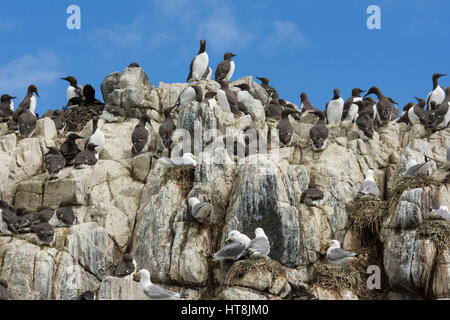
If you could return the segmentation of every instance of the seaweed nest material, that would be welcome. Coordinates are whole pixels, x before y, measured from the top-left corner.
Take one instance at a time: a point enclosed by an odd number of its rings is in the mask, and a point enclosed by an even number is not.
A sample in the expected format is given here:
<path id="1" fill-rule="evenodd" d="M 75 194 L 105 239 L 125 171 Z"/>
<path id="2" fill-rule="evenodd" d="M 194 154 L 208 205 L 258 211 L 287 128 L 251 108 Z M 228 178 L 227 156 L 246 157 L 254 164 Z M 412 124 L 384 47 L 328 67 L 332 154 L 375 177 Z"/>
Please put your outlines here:
<path id="1" fill-rule="evenodd" d="M 439 250 L 442 250 L 450 247 L 450 221 L 432 221 L 428 220 L 423 223 L 417 230 L 417 239 L 430 239 L 438 246 Z"/>
<path id="2" fill-rule="evenodd" d="M 262 259 L 250 259 L 244 260 L 234 263 L 229 271 L 228 278 L 228 284 L 232 285 L 233 282 L 242 278 L 247 274 L 252 273 L 257 273 L 261 272 L 271 274 L 272 276 L 272 281 L 280 277 L 288 278 L 288 276 L 286 271 L 284 267 L 278 262 L 274 260 L 261 258 Z"/>
<path id="3" fill-rule="evenodd" d="M 103 113 L 104 105 L 100 104 L 90 106 L 81 106 L 65 107 L 63 108 L 64 112 L 64 118 L 66 121 L 66 130 L 73 132 L 78 132 L 82 130 L 90 120 L 92 120 L 95 116 L 99 116 Z"/>
<path id="4" fill-rule="evenodd" d="M 193 187 L 195 174 L 195 168 L 191 167 L 187 167 L 183 168 L 179 168 L 171 169 L 166 172 L 164 180 L 169 181 L 174 181 L 180 186 L 183 198 L 186 198 Z"/>

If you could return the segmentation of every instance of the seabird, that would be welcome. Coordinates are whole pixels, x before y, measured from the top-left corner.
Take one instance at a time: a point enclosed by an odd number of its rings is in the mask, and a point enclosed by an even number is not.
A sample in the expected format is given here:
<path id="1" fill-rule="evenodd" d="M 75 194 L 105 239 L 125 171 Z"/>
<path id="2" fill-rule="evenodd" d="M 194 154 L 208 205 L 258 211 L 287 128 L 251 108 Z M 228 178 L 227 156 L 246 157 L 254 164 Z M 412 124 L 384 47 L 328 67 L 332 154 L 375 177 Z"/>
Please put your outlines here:
<path id="1" fill-rule="evenodd" d="M 181 92 L 177 101 L 175 105 L 175 107 L 182 106 L 190 103 L 194 101 L 201 102 L 202 102 L 203 98 L 203 92 L 200 86 L 195 85 L 189 87 L 185 89 Z"/>
<path id="2" fill-rule="evenodd" d="M 372 94 L 376 94 L 378 98 L 376 106 L 376 116 L 380 125 L 384 125 L 395 119 L 397 113 L 398 116 L 399 111 L 392 103 L 389 99 L 382 94 L 379 88 L 374 86 L 367 92 L 365 96 Z"/>
<path id="3" fill-rule="evenodd" d="M 165 157 L 158 159 L 158 162 L 162 165 L 167 168 L 171 168 L 190 167 L 196 167 L 197 165 L 196 157 L 192 154 L 190 153 L 186 153 L 181 157 L 169 158 Z"/>
<path id="4" fill-rule="evenodd" d="M 279 137 L 279 141 L 284 145 L 288 145 L 292 142 L 294 129 L 289 119 L 289 115 L 297 113 L 297 114 L 301 112 L 290 109 L 286 109 L 282 111 L 282 118 L 280 122 L 278 123 L 277 128 Z"/>
<path id="5" fill-rule="evenodd" d="M 37 213 L 33 211 L 23 208 L 17 208 L 16 212 L 18 220 L 18 225 L 17 230 L 21 233 L 27 233 L 31 232 L 31 229 L 32 225 L 36 218 Z"/>
<path id="6" fill-rule="evenodd" d="M 436 107 L 432 113 L 433 123 L 430 125 L 433 130 L 439 130 L 444 129 L 448 127 L 450 123 L 450 87 L 446 87 L 446 97 L 443 102 Z"/>
<path id="7" fill-rule="evenodd" d="M 301 116 L 302 112 L 295 106 L 291 103 L 288 104 L 284 99 L 279 99 L 279 103 L 282 110 L 291 110 L 295 112 L 291 114 L 291 117 L 295 120 L 301 120 Z"/>
<path id="8" fill-rule="evenodd" d="M 40 220 L 40 222 L 36 225 L 32 226 L 32 228 L 36 235 L 36 240 L 39 246 L 46 245 L 51 246 L 54 244 L 55 238 L 55 231 L 53 225 L 46 221 Z"/>
<path id="9" fill-rule="evenodd" d="M 215 80 L 218 81 L 224 80 L 228 82 L 230 80 L 234 73 L 235 69 L 235 62 L 231 59 L 236 56 L 236 55 L 230 52 L 228 52 L 224 54 L 224 61 L 223 61 L 217 66 L 215 74 Z"/>
<path id="10" fill-rule="evenodd" d="M 268 95 L 268 100 L 273 99 L 279 99 L 279 96 L 277 90 L 269 85 L 269 79 L 267 78 L 261 77 L 257 77 L 261 82 L 261 87 L 265 89 Z"/>
<path id="11" fill-rule="evenodd" d="M 7 94 L 5 94 L 1 96 L 0 101 L 0 122 L 5 122 L 11 120 L 14 110 L 14 103 L 12 100 L 17 98 L 11 96 Z"/>
<path id="12" fill-rule="evenodd" d="M 92 121 L 93 125 L 92 135 L 87 139 L 85 145 L 85 150 L 89 144 L 95 144 L 96 146 L 96 156 L 98 160 L 100 155 L 100 154 L 104 147 L 105 143 L 105 138 L 104 134 L 98 126 L 99 117 L 94 117 Z"/>
<path id="13" fill-rule="evenodd" d="M 450 214 L 448 210 L 448 207 L 443 205 L 438 209 L 432 209 L 433 217 L 431 218 L 450 220 Z"/>
<path id="14" fill-rule="evenodd" d="M 250 86 L 246 83 L 243 83 L 236 86 L 234 86 L 238 88 L 242 91 L 239 91 L 237 94 L 238 101 L 242 103 L 247 101 L 251 101 L 255 99 L 259 99 L 249 90 L 251 90 Z"/>
<path id="15" fill-rule="evenodd" d="M 377 185 L 376 182 L 378 180 L 373 170 L 370 169 L 366 171 L 366 177 L 364 181 L 361 185 L 358 194 L 364 196 L 371 196 L 378 197 L 379 193 L 379 190 Z"/>
<path id="16" fill-rule="evenodd" d="M 191 213 L 194 218 L 200 222 L 205 220 L 209 216 L 212 209 L 212 205 L 210 203 L 206 202 L 201 202 L 198 198 L 194 197 L 191 197 L 188 201 L 189 205 L 191 209 Z"/>
<path id="17" fill-rule="evenodd" d="M 46 173 L 52 178 L 57 178 L 61 173 L 65 167 L 66 165 L 66 160 L 58 148 L 54 147 L 48 147 L 46 148 L 50 151 L 48 153 L 44 155 L 44 165 Z"/>
<path id="18" fill-rule="evenodd" d="M 430 115 L 424 109 L 426 104 L 425 100 L 421 99 L 422 98 L 415 97 L 415 99 L 419 102 L 416 104 L 408 110 L 408 118 L 411 124 L 413 125 L 417 124 L 421 124 L 424 126 L 428 127 L 430 123 Z"/>
<path id="19" fill-rule="evenodd" d="M 364 101 L 356 101 L 355 103 L 358 107 L 358 113 L 356 117 L 356 125 L 358 130 L 359 136 L 362 140 L 366 141 L 370 139 L 373 139 L 374 133 L 374 126 L 373 119 Z"/>
<path id="20" fill-rule="evenodd" d="M 217 96 L 219 104 L 226 112 L 231 112 L 236 115 L 239 115 L 241 111 L 248 114 L 247 108 L 243 104 L 239 102 L 237 97 L 235 93 L 229 88 L 229 83 L 223 80 L 220 80 L 219 83 L 221 87 L 217 92 Z"/>
<path id="21" fill-rule="evenodd" d="M 257 228 L 255 231 L 255 237 L 250 243 L 248 249 L 249 255 L 250 253 L 250 258 L 255 259 L 264 258 L 268 258 L 268 254 L 270 253 L 270 244 L 267 236 L 262 228 Z"/>
<path id="22" fill-rule="evenodd" d="M 314 181 L 310 181 L 308 188 L 303 192 L 300 199 L 300 203 L 304 203 L 308 206 L 312 206 L 319 207 L 319 203 L 324 197 L 324 193 L 320 190 L 317 187 L 317 186 Z"/>
<path id="23" fill-rule="evenodd" d="M 444 101 L 445 95 L 444 88 L 439 85 L 438 83 L 438 79 L 446 75 L 447 74 L 443 74 L 437 73 L 433 75 L 432 79 L 433 83 L 433 88 L 432 92 L 429 93 L 427 97 L 427 109 L 428 111 L 432 111 L 434 110 L 431 105 L 431 102 L 435 102 L 437 107 L 438 106 Z"/>
<path id="24" fill-rule="evenodd" d="M 67 201 L 62 201 L 59 206 L 59 207 L 56 211 L 56 216 L 58 220 L 58 226 L 73 226 L 76 221 L 76 217 L 75 213 L 72 208 L 74 206 L 78 206 L 78 204 L 73 202 Z"/>
<path id="25" fill-rule="evenodd" d="M 410 123 L 408 112 L 415 104 L 412 102 L 410 102 L 404 106 L 400 117 L 397 121 L 397 123 L 404 123 L 409 125 Z"/>
<path id="26" fill-rule="evenodd" d="M 189 75 L 187 79 L 187 82 L 191 82 L 200 80 L 207 70 L 209 62 L 209 57 L 207 53 L 206 52 L 206 40 L 200 40 L 200 49 L 197 55 L 192 61 L 190 67 L 190 71 Z"/>
<path id="27" fill-rule="evenodd" d="M 70 77 L 62 78 L 60 79 L 69 82 L 69 84 L 67 88 L 67 104 L 70 105 L 81 105 L 84 99 L 83 92 L 83 87 L 80 83 L 79 85 L 76 78 L 72 76 L 68 76 Z"/>
<path id="28" fill-rule="evenodd" d="M 162 145 L 170 151 L 171 151 L 172 143 L 172 139 L 173 135 L 177 128 L 171 115 L 171 113 L 175 107 L 173 107 L 168 109 L 164 110 L 164 113 L 165 119 L 159 128 L 159 134 L 161 139 Z"/>
<path id="29" fill-rule="evenodd" d="M 428 171 L 431 167 L 431 159 L 424 155 L 425 159 L 425 161 L 421 163 L 410 166 L 406 172 L 405 175 L 416 176 L 428 176 Z"/>
<path id="30" fill-rule="evenodd" d="M 354 103 L 357 101 L 362 101 L 361 93 L 365 92 L 366 91 L 358 88 L 354 88 L 352 91 L 352 96 L 346 100 L 344 104 L 342 118 L 342 120 L 350 120 L 355 121 L 356 117 L 358 113 L 358 106 Z"/>
<path id="31" fill-rule="evenodd" d="M 121 278 L 131 276 L 130 279 L 132 278 L 132 274 L 136 271 L 136 263 L 135 261 L 129 253 L 127 253 L 123 255 L 122 261 L 116 268 L 113 273 L 113 276 Z"/>
<path id="32" fill-rule="evenodd" d="M 36 212 L 35 218 L 32 225 L 36 225 L 42 222 L 47 222 L 54 226 L 55 225 L 57 221 L 56 212 L 54 209 L 47 206 L 42 206 L 37 209 Z"/>
<path id="33" fill-rule="evenodd" d="M 227 239 L 224 241 L 228 242 L 231 241 L 231 243 L 227 245 L 216 253 L 212 255 L 213 261 L 230 260 L 239 260 L 246 252 L 251 242 L 250 238 L 244 234 L 243 234 L 236 230 L 234 230 L 229 233 Z"/>
<path id="34" fill-rule="evenodd" d="M 61 134 L 63 133 L 66 127 L 66 121 L 64 117 L 64 112 L 60 110 L 55 110 L 52 115 L 49 116 L 50 119 L 52 119 L 55 125 L 56 130 Z"/>
<path id="35" fill-rule="evenodd" d="M 32 94 L 34 93 L 38 97 L 40 97 L 39 94 L 37 87 L 34 85 L 30 85 L 27 90 L 27 94 L 24 99 L 19 105 L 18 110 L 17 108 L 16 112 L 20 110 L 21 109 L 28 109 L 34 114 L 36 108 L 37 102 L 36 97 Z M 13 115 L 13 119 L 16 123 L 18 121 L 16 120 Z"/>
<path id="36" fill-rule="evenodd" d="M 139 286 L 143 293 L 150 298 L 156 300 L 174 300 L 182 298 L 179 293 L 172 292 L 162 288 L 162 287 L 152 284 L 150 274 L 148 270 L 143 269 L 133 275 L 133 279 L 140 282 Z"/>
<path id="37" fill-rule="evenodd" d="M 366 106 L 366 109 L 369 113 L 372 119 L 375 120 L 376 118 L 376 104 L 374 100 L 370 97 L 365 97 L 363 100 Z"/>
<path id="38" fill-rule="evenodd" d="M 32 136 L 34 133 L 36 128 L 37 122 L 37 118 L 33 112 L 32 112 L 27 108 L 22 108 L 18 109 L 18 116 L 17 121 L 19 128 L 19 135 L 24 138 L 28 138 Z"/>
<path id="39" fill-rule="evenodd" d="M 211 80 L 212 76 L 212 71 L 211 67 L 208 66 L 208 67 L 202 77 L 202 80 Z"/>
<path id="40" fill-rule="evenodd" d="M 95 105 L 93 104 L 101 103 L 95 97 L 95 90 L 90 84 L 86 84 L 83 89 L 83 92 L 84 100 L 82 104 L 86 106 Z"/>
<path id="41" fill-rule="evenodd" d="M 326 256 L 327 260 L 329 264 L 341 266 L 345 268 L 353 261 L 357 260 L 357 258 L 359 254 L 357 253 L 351 252 L 341 249 L 341 246 L 338 240 L 331 240 L 331 246 L 328 248 Z"/>
<path id="42" fill-rule="evenodd" d="M 280 105 L 279 104 L 279 100 L 277 99 L 272 99 L 265 107 L 265 113 L 266 117 L 273 118 L 278 120 L 282 118 L 282 110 Z"/>
<path id="43" fill-rule="evenodd" d="M 328 124 L 334 125 L 338 125 L 341 123 L 342 113 L 343 113 L 344 101 L 342 97 L 340 97 L 340 90 L 336 88 L 336 89 L 333 90 L 334 94 L 333 99 L 327 103 L 325 110 L 328 122 Z"/>
<path id="44" fill-rule="evenodd" d="M 10 300 L 14 300 L 13 296 L 11 295 L 7 289 L 8 289 L 8 285 L 6 281 L 4 279 L 0 279 L 0 301 Z"/>
<path id="45" fill-rule="evenodd" d="M 13 207 L 9 206 L 7 202 L 2 200 L 0 200 L 0 233 L 2 233 L 6 235 L 16 234 L 18 233 L 17 229 L 18 225 L 18 218 L 16 215 L 15 210 Z"/>
<path id="46" fill-rule="evenodd" d="M 132 62 L 134 63 L 130 63 L 127 68 L 140 68 L 140 65 L 136 62 Z"/>
<path id="47" fill-rule="evenodd" d="M 77 169 L 84 169 L 90 167 L 88 166 L 93 166 L 97 163 L 98 159 L 96 149 L 96 145 L 92 143 L 88 144 L 87 149 L 82 151 L 79 153 L 77 155 L 74 159 L 74 168 Z"/>
<path id="48" fill-rule="evenodd" d="M 61 153 L 66 160 L 66 165 L 69 166 L 73 165 L 73 161 L 77 154 L 81 152 L 81 151 L 78 147 L 75 141 L 84 138 L 75 133 L 71 133 L 68 137 L 66 141 L 61 145 L 60 150 Z"/>
<path id="49" fill-rule="evenodd" d="M 116 122 L 120 122 L 124 121 L 126 117 L 126 113 L 124 109 L 119 106 L 112 104 L 106 104 L 103 111 L 101 116 L 99 117 L 109 123 Z"/>
<path id="50" fill-rule="evenodd" d="M 306 93 L 302 92 L 300 96 L 301 102 L 301 107 L 302 113 L 304 113 L 308 111 L 317 111 L 317 109 L 313 106 L 308 97 Z"/>
<path id="51" fill-rule="evenodd" d="M 310 129 L 310 136 L 312 144 L 312 148 L 314 152 L 322 151 L 326 149 L 328 141 L 328 137 L 329 131 L 325 123 L 325 116 L 324 112 L 320 111 L 313 111 L 312 114 L 317 115 L 315 116 L 319 117 L 319 121 Z"/>
<path id="52" fill-rule="evenodd" d="M 139 122 L 134 129 L 131 139 L 133 144 L 132 149 L 133 154 L 137 155 L 143 152 L 147 152 L 150 141 L 150 133 L 146 126 L 147 123 L 151 125 L 151 119 L 147 114 L 141 117 Z"/>

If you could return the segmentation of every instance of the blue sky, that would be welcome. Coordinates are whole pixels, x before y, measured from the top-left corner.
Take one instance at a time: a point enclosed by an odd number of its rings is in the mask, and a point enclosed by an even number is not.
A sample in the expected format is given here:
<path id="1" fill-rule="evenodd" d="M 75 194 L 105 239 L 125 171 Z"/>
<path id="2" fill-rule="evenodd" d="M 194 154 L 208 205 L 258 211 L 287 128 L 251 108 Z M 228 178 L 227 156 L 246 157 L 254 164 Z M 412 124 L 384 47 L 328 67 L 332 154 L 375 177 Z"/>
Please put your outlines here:
<path id="1" fill-rule="evenodd" d="M 207 39 L 207 49 L 213 69 L 222 61 L 224 52 L 230 51 L 238 55 L 235 59 L 237 67 L 233 80 L 249 75 L 269 77 L 283 98 L 298 104 L 300 92 L 307 92 L 313 104 L 321 109 L 332 96 L 332 88 L 340 88 L 344 99 L 351 95 L 351 89 L 355 87 L 366 89 L 373 85 L 379 86 L 385 95 L 391 96 L 403 105 L 417 96 L 424 97 L 432 88 L 431 75 L 436 72 L 449 73 L 441 82 L 444 87 L 450 85 L 450 21 L 450 0 L 394 0 L 288 1 L 158 0 L 154 1 L 132 0 L 125 1 L 27 0 L 3 2 L 0 14 L 0 32 L 2 43 L 0 54 L 0 94 L 9 93 L 23 99 L 29 84 L 35 83 L 41 92 L 37 112 L 41 113 L 50 108 L 59 108 L 64 105 L 66 84 L 58 78 L 74 74 L 82 84 L 92 83 L 101 99 L 100 84 L 109 72 L 121 71 L 131 62 L 137 61 L 143 68 L 155 86 L 161 81 L 169 83 L 184 82 L 188 74 L 190 61 L 198 50 L 200 38 Z M 369 15 L 365 11 L 369 5 L 378 5 L 381 9 L 381 30 L 369 30 L 365 24 Z M 68 30 L 66 8 L 74 4 L 81 7 L 81 30 Z"/>

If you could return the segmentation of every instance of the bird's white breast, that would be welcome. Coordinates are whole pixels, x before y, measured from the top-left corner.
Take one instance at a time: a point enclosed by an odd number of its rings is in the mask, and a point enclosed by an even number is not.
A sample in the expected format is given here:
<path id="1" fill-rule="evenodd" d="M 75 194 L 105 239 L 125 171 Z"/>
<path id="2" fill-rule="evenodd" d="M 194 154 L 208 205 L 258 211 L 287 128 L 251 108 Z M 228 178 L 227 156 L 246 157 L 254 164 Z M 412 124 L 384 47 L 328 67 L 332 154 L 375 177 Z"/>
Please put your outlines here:
<path id="1" fill-rule="evenodd" d="M 95 148 L 97 152 L 97 154 L 95 155 L 99 156 L 100 152 L 103 150 L 105 142 L 105 137 L 103 133 L 100 129 L 97 129 L 91 137 L 90 136 L 89 143 L 93 143 L 98 146 Z"/>
<path id="2" fill-rule="evenodd" d="M 227 81 L 231 81 L 230 80 L 234 73 L 235 69 L 235 63 L 236 62 L 232 61 L 230 63 L 230 70 L 227 75 L 226 78 Z"/>
<path id="3" fill-rule="evenodd" d="M 70 85 L 69 85 L 67 89 L 67 99 L 68 101 L 72 99 L 73 98 L 77 97 L 76 91 L 75 88 Z"/>
<path id="4" fill-rule="evenodd" d="M 30 111 L 34 113 L 36 108 L 37 102 L 36 97 L 33 95 L 30 100 Z"/>
<path id="5" fill-rule="evenodd" d="M 208 67 L 209 62 L 209 58 L 208 54 L 205 52 L 196 56 L 193 66 L 192 75 L 195 81 L 196 80 L 200 80 L 206 71 Z"/>
<path id="6" fill-rule="evenodd" d="M 11 111 L 14 111 L 14 102 L 12 101 L 10 101 L 10 107 Z"/>
<path id="7" fill-rule="evenodd" d="M 420 120 L 419 119 L 415 113 L 414 110 L 415 106 L 414 106 L 410 108 L 408 112 L 408 117 L 412 125 L 416 124 L 420 124 Z"/>
<path id="8" fill-rule="evenodd" d="M 437 106 L 443 102 L 445 98 L 445 93 L 443 89 L 439 86 L 437 88 L 432 91 L 429 103 L 431 106 L 431 102 L 435 102 Z"/>
<path id="9" fill-rule="evenodd" d="M 340 123 L 342 115 L 343 110 L 344 102 L 342 98 L 338 98 L 340 99 L 332 100 L 330 101 L 328 107 L 327 111 L 327 115 L 329 123 Z"/>

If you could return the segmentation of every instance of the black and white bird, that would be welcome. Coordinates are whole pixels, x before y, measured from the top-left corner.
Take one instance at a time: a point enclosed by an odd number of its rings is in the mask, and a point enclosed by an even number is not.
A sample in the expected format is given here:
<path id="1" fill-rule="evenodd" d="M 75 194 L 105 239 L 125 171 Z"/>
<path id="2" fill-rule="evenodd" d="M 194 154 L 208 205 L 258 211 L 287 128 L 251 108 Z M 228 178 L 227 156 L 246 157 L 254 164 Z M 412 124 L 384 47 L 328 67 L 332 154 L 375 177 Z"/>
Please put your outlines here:
<path id="1" fill-rule="evenodd" d="M 436 106 L 438 106 L 444 101 L 445 95 L 444 89 L 443 87 L 439 85 L 438 80 L 442 77 L 447 75 L 445 74 L 436 73 L 435 75 L 434 73 L 432 78 L 433 84 L 433 90 L 428 94 L 427 99 L 427 110 L 429 111 L 433 111 L 433 109 L 431 105 L 432 102 L 435 102 Z"/>
<path id="2" fill-rule="evenodd" d="M 73 163 L 75 169 L 84 169 L 95 165 L 98 161 L 98 159 L 96 149 L 97 146 L 93 143 L 90 143 L 85 150 L 82 151 L 75 156 Z"/>
<path id="3" fill-rule="evenodd" d="M 342 97 L 340 95 L 340 90 L 336 88 L 333 91 L 334 94 L 332 100 L 327 103 L 325 110 L 326 115 L 328 124 L 333 125 L 339 125 L 341 122 L 343 111 L 344 105 L 344 101 Z"/>
<path id="4" fill-rule="evenodd" d="M 363 100 L 365 104 L 366 108 L 366 111 L 369 112 L 370 115 L 373 120 L 377 119 L 376 118 L 376 102 L 370 97 L 364 97 Z"/>
<path id="5" fill-rule="evenodd" d="M 171 115 L 171 114 L 175 107 L 174 107 L 164 110 L 164 114 L 165 118 L 159 129 L 159 133 L 161 140 L 162 145 L 169 150 L 169 153 L 171 151 L 172 147 L 172 139 L 173 135 L 176 130 L 177 129 L 174 121 Z"/>
<path id="6" fill-rule="evenodd" d="M 279 103 L 279 100 L 277 99 L 272 99 L 265 107 L 265 113 L 266 117 L 271 118 L 278 120 L 280 120 L 282 117 L 282 109 Z"/>
<path id="7" fill-rule="evenodd" d="M 370 139 L 373 139 L 374 135 L 374 127 L 373 118 L 370 112 L 371 108 L 367 108 L 365 102 L 361 100 L 354 103 L 358 106 L 358 112 L 356 116 L 356 125 L 358 132 L 359 136 L 362 140 L 366 141 Z"/>
<path id="8" fill-rule="evenodd" d="M 429 126 L 431 121 L 430 114 L 424 109 L 426 104 L 426 103 L 423 99 L 416 97 L 414 98 L 419 102 L 416 104 L 408 110 L 408 118 L 411 124 L 413 125 L 420 124 L 424 126 Z"/>
<path id="9" fill-rule="evenodd" d="M 301 106 L 302 113 L 304 113 L 310 111 L 317 111 L 317 109 L 313 106 L 305 92 L 302 92 L 300 96 L 301 102 L 300 106 Z"/>
<path id="10" fill-rule="evenodd" d="M 17 118 L 17 122 L 19 131 L 19 135 L 23 138 L 27 138 L 32 137 L 36 129 L 37 122 L 37 118 L 35 114 L 34 113 L 30 111 L 29 106 L 27 107 L 18 109 Z"/>
<path id="11" fill-rule="evenodd" d="M 358 112 L 359 108 L 355 103 L 355 102 L 360 101 L 362 101 L 361 93 L 365 92 L 366 91 L 358 88 L 354 88 L 352 91 L 352 96 L 346 100 L 344 104 L 342 118 L 342 120 L 350 120 L 354 122 L 356 119 Z"/>
<path id="12" fill-rule="evenodd" d="M 432 117 L 433 121 L 430 126 L 433 130 L 440 130 L 448 128 L 450 124 L 450 87 L 446 87 L 446 96 L 443 102 L 436 107 L 432 113 Z"/>
<path id="13" fill-rule="evenodd" d="M 386 124 L 395 119 L 399 112 L 399 111 L 394 105 L 388 98 L 384 96 L 379 88 L 374 86 L 369 89 L 365 96 L 372 94 L 377 95 L 378 99 L 376 106 L 376 117 L 379 125 L 381 126 Z"/>
<path id="14" fill-rule="evenodd" d="M 36 219 L 37 213 L 31 210 L 29 210 L 25 208 L 17 208 L 16 213 L 18 221 L 18 224 L 17 229 L 19 233 L 27 233 L 31 232 L 31 228 L 33 223 Z"/>
<path id="15" fill-rule="evenodd" d="M 218 83 L 222 86 L 217 92 L 217 97 L 219 105 L 227 112 L 231 112 L 236 115 L 240 115 L 241 111 L 247 114 L 248 113 L 247 108 L 243 104 L 239 102 L 237 96 L 229 87 L 228 82 L 222 80 Z"/>
<path id="16" fill-rule="evenodd" d="M 312 146 L 313 151 L 316 152 L 324 151 L 326 148 L 328 143 L 328 139 L 329 131 L 325 123 L 325 116 L 324 112 L 320 111 L 315 111 L 311 112 L 319 118 L 319 120 L 310 130 L 310 135 Z"/>
<path id="17" fill-rule="evenodd" d="M 425 161 L 422 162 L 418 164 L 417 165 L 415 161 L 413 162 L 408 162 L 408 168 L 406 172 L 405 171 L 405 175 L 416 176 L 420 176 L 424 177 L 428 176 L 429 172 L 429 170 L 432 166 L 431 159 L 425 155 L 424 154 Z"/>
<path id="18" fill-rule="evenodd" d="M 61 80 L 67 81 L 69 84 L 66 91 L 67 99 L 67 104 L 70 105 L 81 105 L 84 99 L 83 90 L 84 89 L 82 85 L 78 83 L 77 79 L 73 76 L 69 76 L 65 78 L 61 78 Z"/>
<path id="19" fill-rule="evenodd" d="M 58 220 L 57 225 L 58 226 L 71 226 L 75 224 L 77 219 L 74 211 L 72 208 L 76 206 L 80 206 L 77 203 L 68 201 L 62 201 L 59 206 L 55 213 Z"/>
<path id="20" fill-rule="evenodd" d="M 377 184 L 376 185 L 377 178 L 373 170 L 370 169 L 366 171 L 365 175 L 365 179 L 361 185 L 358 194 L 362 196 L 369 196 L 378 197 L 379 195 L 379 190 Z"/>
<path id="21" fill-rule="evenodd" d="M 133 131 L 131 139 L 132 141 L 132 153 L 135 155 L 148 151 L 148 149 L 150 142 L 150 132 L 146 126 L 148 123 L 151 127 L 151 119 L 147 114 L 141 117 L 139 123 L 135 127 Z"/>
<path id="22" fill-rule="evenodd" d="M 201 80 L 208 68 L 209 61 L 209 57 L 206 51 L 206 40 L 200 40 L 200 48 L 198 53 L 194 59 L 192 61 L 190 67 L 190 72 L 187 79 L 187 82 L 191 82 Z"/>
<path id="23" fill-rule="evenodd" d="M 39 207 L 36 211 L 35 219 L 33 221 L 33 225 L 36 225 L 42 222 L 47 222 L 51 224 L 53 226 L 55 225 L 57 220 L 55 211 L 53 208 L 46 206 L 41 206 L 43 207 Z"/>
<path id="24" fill-rule="evenodd" d="M 54 244 L 55 238 L 55 230 L 53 225 L 52 225 L 47 221 L 41 217 L 40 217 L 38 223 L 32 226 L 32 229 L 36 235 L 36 241 L 40 247 L 41 246 L 46 245 L 51 246 Z"/>
<path id="25" fill-rule="evenodd" d="M 208 66 L 205 72 L 202 77 L 202 80 L 211 80 L 212 76 L 212 71 L 211 67 Z"/>
<path id="26" fill-rule="evenodd" d="M 137 270 L 136 267 L 136 262 L 129 253 L 127 253 L 123 255 L 122 261 L 116 268 L 113 273 L 114 278 L 115 277 L 132 279 L 133 277 L 133 273 Z"/>
<path id="27" fill-rule="evenodd" d="M 36 86 L 32 84 L 32 85 L 29 86 L 27 90 L 27 94 L 23 100 L 19 105 L 19 106 L 16 111 L 18 111 L 21 109 L 27 109 L 31 111 L 34 115 L 37 104 L 37 101 L 36 96 L 40 98 L 38 90 Z"/>
<path id="28" fill-rule="evenodd" d="M 188 201 L 189 205 L 191 209 L 191 214 L 194 218 L 200 222 L 202 222 L 209 217 L 210 214 L 212 209 L 212 205 L 208 202 L 202 201 L 195 197 L 191 197 Z"/>
<path id="29" fill-rule="evenodd" d="M 293 135 L 294 129 L 290 121 L 289 116 L 293 114 L 298 114 L 301 112 L 294 110 L 290 109 L 286 109 L 282 111 L 282 118 L 278 124 L 277 127 L 278 132 L 279 140 L 282 145 L 290 145 L 293 139 Z"/>
<path id="30" fill-rule="evenodd" d="M 44 165 L 46 173 L 50 176 L 51 180 L 52 179 L 58 178 L 58 177 L 66 166 L 66 160 L 58 148 L 54 147 L 48 147 L 46 148 L 50 151 L 48 153 L 44 155 Z"/>
<path id="31" fill-rule="evenodd" d="M 98 126 L 99 118 L 95 116 L 92 120 L 92 127 L 93 127 L 91 136 L 86 140 L 85 145 L 85 150 L 89 144 L 95 144 L 96 146 L 96 156 L 98 160 L 100 155 L 104 147 L 105 143 L 105 136 L 101 129 Z"/>
<path id="32" fill-rule="evenodd" d="M 186 105 L 194 101 L 201 102 L 202 102 L 203 98 L 203 91 L 200 86 L 195 85 L 189 87 L 185 89 L 181 92 L 177 101 L 175 105 L 175 107 Z"/>
<path id="33" fill-rule="evenodd" d="M 5 94 L 1 96 L 0 101 L 0 122 L 6 122 L 12 119 L 12 116 L 14 112 L 14 103 L 12 100 L 17 98 L 6 94 Z"/>
<path id="34" fill-rule="evenodd" d="M 229 82 L 233 75 L 235 70 L 235 62 L 231 59 L 236 56 L 236 55 L 230 52 L 228 52 L 224 54 L 224 61 L 221 62 L 217 67 L 215 73 L 215 80 L 218 81 L 224 80 L 228 82 Z"/>
<path id="35" fill-rule="evenodd" d="M 250 246 L 251 240 L 249 237 L 236 230 L 234 230 L 229 233 L 227 238 L 225 242 L 229 243 L 224 247 L 214 254 L 212 256 L 213 261 L 232 260 L 238 260 L 245 255 L 249 246 Z"/>
<path id="36" fill-rule="evenodd" d="M 268 257 L 268 256 L 270 252 L 270 244 L 267 236 L 262 228 L 257 228 L 255 231 L 255 238 L 251 240 L 251 241 L 247 250 L 251 259 L 269 258 Z"/>
<path id="37" fill-rule="evenodd" d="M 331 240 L 331 244 L 327 251 L 326 257 L 329 264 L 340 266 L 346 268 L 352 262 L 356 260 L 359 254 L 341 249 L 341 246 L 338 240 Z"/>
<path id="38" fill-rule="evenodd" d="M 272 99 L 279 99 L 279 95 L 276 89 L 273 87 L 268 84 L 270 84 L 270 80 L 268 78 L 262 77 L 257 77 L 261 82 L 261 87 L 266 90 L 266 91 L 268 95 L 268 101 L 270 101 Z"/>
<path id="39" fill-rule="evenodd" d="M 411 125 L 409 118 L 408 112 L 415 104 L 412 102 L 408 102 L 403 108 L 400 117 L 397 121 L 397 123 L 404 123 L 409 125 L 410 123 Z"/>
<path id="40" fill-rule="evenodd" d="M 7 235 L 17 234 L 18 232 L 17 230 L 19 221 L 17 216 L 15 212 L 15 208 L 11 207 L 6 201 L 0 200 L 0 234 Z"/>
<path id="41" fill-rule="evenodd" d="M 121 107 L 114 104 L 106 104 L 100 117 L 102 119 L 109 123 L 117 122 L 121 122 L 125 120 L 126 116 L 126 114 L 125 110 Z"/>
<path id="42" fill-rule="evenodd" d="M 64 131 L 66 127 L 66 121 L 64 117 L 64 112 L 60 110 L 56 110 L 48 117 L 51 119 L 52 119 L 55 125 L 55 127 L 59 134 L 62 134 Z"/>
<path id="43" fill-rule="evenodd" d="M 311 206 L 320 207 L 321 201 L 322 201 L 324 197 L 324 193 L 320 190 L 318 189 L 316 184 L 314 181 L 310 181 L 308 188 L 304 191 L 303 191 L 300 199 L 300 203 L 303 203 L 311 207 Z"/>
<path id="44" fill-rule="evenodd" d="M 81 151 L 76 143 L 76 140 L 82 139 L 84 138 L 78 135 L 79 134 L 71 133 L 68 137 L 66 141 L 61 145 L 60 150 L 60 151 L 62 155 L 65 159 L 66 161 L 66 165 L 69 166 L 73 165 L 73 161 L 77 154 L 81 152 Z"/>
<path id="45" fill-rule="evenodd" d="M 148 297 L 153 300 L 177 300 L 181 298 L 180 294 L 165 289 L 157 285 L 152 284 L 150 275 L 149 270 L 143 269 L 138 272 L 133 274 L 133 278 L 135 281 L 139 281 L 139 286 L 143 293 Z"/>

